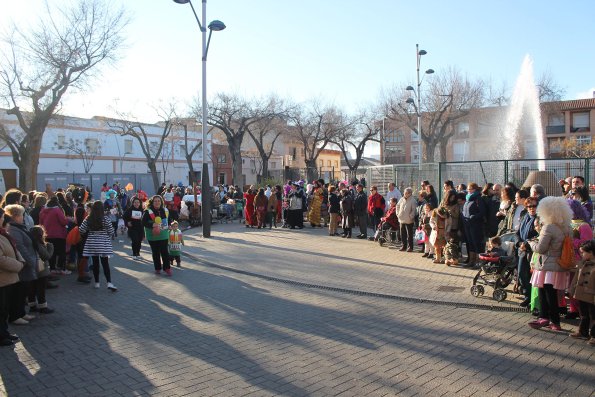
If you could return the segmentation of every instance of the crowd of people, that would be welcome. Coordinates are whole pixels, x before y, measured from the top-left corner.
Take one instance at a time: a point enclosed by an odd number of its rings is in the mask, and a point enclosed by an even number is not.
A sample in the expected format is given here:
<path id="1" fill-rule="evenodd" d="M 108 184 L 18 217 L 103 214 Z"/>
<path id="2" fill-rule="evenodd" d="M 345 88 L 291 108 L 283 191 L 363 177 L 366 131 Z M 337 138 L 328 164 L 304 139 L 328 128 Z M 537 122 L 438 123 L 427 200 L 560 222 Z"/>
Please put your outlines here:
<path id="1" fill-rule="evenodd" d="M 244 192 L 237 186 L 218 186 L 213 193 L 214 202 L 243 220 L 247 228 L 274 228 L 303 229 L 306 221 L 311 228 L 328 227 L 328 236 L 376 241 L 387 236 L 404 252 L 413 253 L 418 246 L 421 256 L 436 263 L 477 269 L 480 262 L 479 254 L 489 251 L 491 255 L 514 255 L 518 262 L 515 289 L 521 296 L 520 306 L 532 308 L 539 319 L 529 322 L 529 326 L 559 331 L 561 315 L 569 319 L 581 317 L 579 329 L 570 336 L 586 339 L 595 346 L 595 244 L 592 227 L 593 206 L 583 177 L 576 176 L 560 182 L 561 195 L 548 197 L 540 184 L 521 190 L 511 183 L 504 185 L 486 183 L 482 188 L 475 183 L 454 185 L 451 180 L 444 183 L 440 202 L 435 188 L 427 181 L 423 181 L 417 194 L 411 186 L 401 190 L 389 182 L 385 196 L 379 193 L 377 186 L 366 187 L 365 180 L 327 184 L 324 180 L 287 182 L 284 186 L 248 187 Z M 115 185 L 102 187 L 101 200 L 94 201 L 86 189 L 76 186 L 55 191 L 23 193 L 16 189 L 7 191 L 0 204 L 0 345 L 13 345 L 19 338 L 8 331 L 8 324 L 25 325 L 39 314 L 52 314 L 46 298 L 46 290 L 56 287 L 61 277 L 71 273 L 68 264 L 77 271 L 77 282 L 99 288 L 102 269 L 108 291 L 118 291 L 111 278 L 109 259 L 113 254 L 112 242 L 118 234 L 127 234 L 130 239 L 132 260 L 141 260 L 140 251 L 145 239 L 150 247 L 155 274 L 172 275 L 172 265 L 181 266 L 181 253 L 184 240 L 178 220 L 200 195 L 200 190 L 163 184 L 156 195 L 149 198 L 142 190 L 130 196 L 129 189 Z M 561 266 L 560 261 L 567 254 L 568 240 L 572 250 L 573 266 Z M 501 242 L 506 239 L 514 242 L 514 253 L 504 252 Z"/>
<path id="2" fill-rule="evenodd" d="M 46 290 L 58 287 L 61 278 L 72 273 L 71 269 L 77 271 L 76 280 L 82 284 L 92 284 L 94 289 L 101 289 L 100 274 L 102 270 L 107 290 L 115 293 L 118 289 L 112 281 L 109 259 L 114 253 L 112 244 L 117 235 L 127 233 L 131 241 L 132 259 L 139 260 L 142 243 L 146 238 L 151 250 L 155 274 L 172 275 L 171 267 L 175 264 L 181 266 L 181 251 L 184 244 L 183 235 L 176 219 L 180 208 L 175 206 L 173 197 L 167 195 L 171 188 L 164 189 L 161 195 L 156 195 L 150 198 L 140 189 L 130 199 L 128 192 L 117 184 L 107 188 L 106 183 L 102 189 L 100 200 L 92 200 L 90 192 L 83 187 L 73 185 L 66 189 L 48 190 L 44 192 L 33 191 L 25 193 L 13 188 L 6 192 L 0 203 L 0 346 L 11 346 L 20 339 L 9 331 L 9 324 L 20 326 L 28 324 L 40 315 L 52 314 L 54 310 L 47 305 Z"/>
<path id="3" fill-rule="evenodd" d="M 592 223 L 593 205 L 583 177 L 576 176 L 560 181 L 560 196 L 547 197 L 543 186 L 537 184 L 521 190 L 511 182 L 505 185 L 486 183 L 481 187 L 475 183 L 454 185 L 453 181 L 446 181 L 442 187 L 442 200 L 428 181 L 423 181 L 416 196 L 412 187 L 399 190 L 394 183 L 388 183 L 386 195 L 380 195 L 376 186 L 371 186 L 367 192 L 364 182 L 325 184 L 323 180 L 316 180 L 311 183 L 288 181 L 285 185 L 257 189 L 251 186 L 244 195 L 246 227 L 260 228 L 279 224 L 290 229 L 302 229 L 306 220 L 313 229 L 328 223 L 328 236 L 340 236 L 344 238 L 356 238 L 376 241 L 389 233 L 403 252 L 413 252 L 418 245 L 423 258 L 430 258 L 434 263 L 476 269 L 480 267 L 480 254 L 514 256 L 518 263 L 514 290 L 520 294 L 520 306 L 532 308 L 538 319 L 529 323 L 532 328 L 548 327 L 559 332 L 561 314 L 568 319 L 581 318 L 579 330 L 570 335 L 577 338 L 590 338 L 589 343 L 595 346 L 595 274 L 592 269 L 595 262 Z M 575 266 L 567 268 L 558 264 L 565 236 L 571 241 Z M 503 240 L 512 241 L 512 252 L 507 252 L 502 248 Z"/>

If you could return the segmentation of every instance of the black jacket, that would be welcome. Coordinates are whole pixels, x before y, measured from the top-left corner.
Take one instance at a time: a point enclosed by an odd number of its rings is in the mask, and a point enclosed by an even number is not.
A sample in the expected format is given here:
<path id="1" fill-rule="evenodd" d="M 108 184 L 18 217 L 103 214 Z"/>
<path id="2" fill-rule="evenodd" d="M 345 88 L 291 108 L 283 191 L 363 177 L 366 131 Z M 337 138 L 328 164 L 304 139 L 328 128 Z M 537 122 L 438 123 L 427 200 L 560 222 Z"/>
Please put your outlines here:
<path id="1" fill-rule="evenodd" d="M 359 216 L 362 215 L 367 215 L 368 198 L 365 192 L 363 190 L 360 192 L 358 192 L 354 202 L 354 213 Z"/>
<path id="2" fill-rule="evenodd" d="M 330 193 L 328 198 L 329 202 L 329 213 L 340 213 L 340 199 L 337 194 L 333 193 Z"/>

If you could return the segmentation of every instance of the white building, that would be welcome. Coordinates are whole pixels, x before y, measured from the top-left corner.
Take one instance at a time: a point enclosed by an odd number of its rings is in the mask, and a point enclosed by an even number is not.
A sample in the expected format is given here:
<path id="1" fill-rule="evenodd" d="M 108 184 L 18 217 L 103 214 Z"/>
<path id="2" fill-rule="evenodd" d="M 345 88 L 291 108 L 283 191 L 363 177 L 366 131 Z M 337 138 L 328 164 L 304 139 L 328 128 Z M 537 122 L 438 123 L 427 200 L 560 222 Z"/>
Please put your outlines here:
<path id="1" fill-rule="evenodd" d="M 98 116 L 88 119 L 57 115 L 53 117 L 46 129 L 43 138 L 38 170 L 37 189 L 43 190 L 46 183 L 52 183 L 53 187 L 63 187 L 70 182 L 85 183 L 96 193 L 105 181 L 110 185 L 118 181 L 124 183 L 135 181 L 138 186 L 149 193 L 154 191 L 152 180 L 147 164 L 147 159 L 139 142 L 134 136 L 122 136 L 117 133 L 112 119 Z M 157 167 L 160 182 L 187 184 L 189 179 L 189 169 L 185 156 L 185 144 L 191 148 L 201 143 L 200 125 L 189 126 L 187 143 L 182 127 L 174 127 L 170 135 L 164 142 L 162 154 L 158 160 Z M 18 170 L 13 161 L 10 149 L 5 145 L 1 145 L 0 154 L 0 167 L 7 188 L 18 182 Z M 156 150 L 163 135 L 163 124 L 143 124 L 150 152 Z M 21 130 L 15 117 L 2 110 L 0 114 L 0 121 L 11 134 L 19 134 Z M 198 180 L 202 169 L 202 151 L 199 147 L 193 157 L 193 167 Z M 212 165 L 209 160 L 210 181 L 213 181 Z M 210 153 L 210 139 L 206 144 Z"/>

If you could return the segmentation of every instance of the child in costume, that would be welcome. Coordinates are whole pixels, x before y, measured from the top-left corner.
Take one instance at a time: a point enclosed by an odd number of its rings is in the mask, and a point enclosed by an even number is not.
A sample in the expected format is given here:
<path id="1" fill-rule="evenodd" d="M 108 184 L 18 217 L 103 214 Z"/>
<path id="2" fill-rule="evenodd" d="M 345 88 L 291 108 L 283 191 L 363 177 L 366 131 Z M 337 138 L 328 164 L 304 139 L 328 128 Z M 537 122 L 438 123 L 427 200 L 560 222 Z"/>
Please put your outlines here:
<path id="1" fill-rule="evenodd" d="M 182 249 L 181 247 L 184 245 L 182 232 L 179 230 L 179 226 L 177 221 L 171 222 L 171 229 L 169 233 L 169 248 L 170 266 L 173 266 L 173 262 L 176 261 L 176 266 L 181 268 L 181 257 L 180 257 Z"/>

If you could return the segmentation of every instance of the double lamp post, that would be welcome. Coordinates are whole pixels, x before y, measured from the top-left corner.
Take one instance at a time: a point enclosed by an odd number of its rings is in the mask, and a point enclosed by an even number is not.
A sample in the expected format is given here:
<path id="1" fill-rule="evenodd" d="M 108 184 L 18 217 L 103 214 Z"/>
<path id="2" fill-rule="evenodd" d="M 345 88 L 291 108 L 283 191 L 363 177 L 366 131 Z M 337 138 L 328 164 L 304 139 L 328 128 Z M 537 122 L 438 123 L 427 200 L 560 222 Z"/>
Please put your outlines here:
<path id="1" fill-rule="evenodd" d="M 206 72 L 206 67 L 207 57 L 212 31 L 220 31 L 226 28 L 225 24 L 218 20 L 214 20 L 206 26 L 206 0 L 202 0 L 202 23 L 197 14 L 191 0 L 172 0 L 176 3 L 181 4 L 190 4 L 192 10 L 202 34 L 202 118 L 201 122 L 202 130 L 202 153 L 203 163 L 201 177 L 201 213 L 203 237 L 208 238 L 211 236 L 211 197 L 209 172 L 207 158 L 208 158 L 207 141 L 208 127 L 207 129 L 208 120 Z M 207 41 L 207 26 L 209 30 L 209 35 Z"/>
<path id="2" fill-rule="evenodd" d="M 420 89 L 423 78 L 420 79 L 420 66 L 421 56 L 426 55 L 427 51 L 423 50 L 419 50 L 419 44 L 416 44 L 416 57 L 417 85 L 417 90 L 411 86 L 407 86 L 406 89 L 408 91 L 412 91 L 414 95 L 416 100 L 410 97 L 405 102 L 409 104 L 413 104 L 414 108 L 416 112 L 417 120 L 418 144 L 418 166 L 421 171 L 422 157 L 422 142 L 421 101 L 421 94 Z M 433 74 L 435 70 L 431 69 L 427 69 L 424 74 Z"/>

